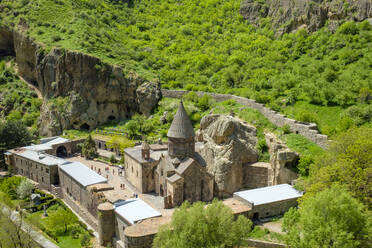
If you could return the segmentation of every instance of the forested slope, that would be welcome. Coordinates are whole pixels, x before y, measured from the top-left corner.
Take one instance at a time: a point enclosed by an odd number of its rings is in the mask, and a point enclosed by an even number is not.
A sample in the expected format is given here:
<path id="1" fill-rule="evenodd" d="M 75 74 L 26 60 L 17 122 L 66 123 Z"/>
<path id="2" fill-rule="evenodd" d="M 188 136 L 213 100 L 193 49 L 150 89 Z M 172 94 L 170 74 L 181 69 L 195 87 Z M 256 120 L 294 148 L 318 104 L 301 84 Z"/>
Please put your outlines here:
<path id="1" fill-rule="evenodd" d="M 260 28 L 256 28 L 243 19 L 239 12 L 240 0 L 167 1 L 135 0 L 129 4 L 121 1 L 95 0 L 91 1 L 77 0 L 4 1 L 0 2 L 1 18 L 1 25 L 12 26 L 27 32 L 30 36 L 45 44 L 48 49 L 55 46 L 81 51 L 98 57 L 107 62 L 123 66 L 125 71 L 133 71 L 150 80 L 160 80 L 164 88 L 181 88 L 237 94 L 255 99 L 300 120 L 317 122 L 322 132 L 329 135 L 342 131 L 355 124 L 359 125 L 370 121 L 371 108 L 368 104 L 371 98 L 372 38 L 371 25 L 366 21 L 361 23 L 347 22 L 340 26 L 334 34 L 326 27 L 309 35 L 304 29 L 275 39 L 269 18 L 261 19 Z M 324 105 L 327 113 L 336 116 L 331 120 L 325 120 L 322 107 Z M 353 105 L 359 105 L 350 111 L 345 109 Z M 313 108 L 317 104 L 321 109 Z"/>

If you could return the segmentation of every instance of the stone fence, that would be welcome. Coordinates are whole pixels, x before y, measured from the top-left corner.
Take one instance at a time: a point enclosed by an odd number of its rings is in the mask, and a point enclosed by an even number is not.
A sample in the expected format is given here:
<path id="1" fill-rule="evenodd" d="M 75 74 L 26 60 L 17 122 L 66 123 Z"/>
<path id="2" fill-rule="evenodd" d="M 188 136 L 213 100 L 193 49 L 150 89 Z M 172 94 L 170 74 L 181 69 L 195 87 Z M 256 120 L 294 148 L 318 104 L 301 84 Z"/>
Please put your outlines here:
<path id="1" fill-rule="evenodd" d="M 286 248 L 287 246 L 283 244 L 277 243 L 266 241 L 252 239 L 248 239 L 244 241 L 246 242 L 245 244 L 249 246 L 247 247 L 264 248 Z"/>
<path id="2" fill-rule="evenodd" d="M 204 92 L 197 91 L 196 94 L 200 97 L 207 94 L 214 98 L 218 102 L 228 100 L 234 100 L 239 103 L 243 105 L 257 110 L 261 113 L 271 122 L 277 126 L 281 127 L 285 125 L 289 125 L 291 132 L 299 134 L 307 138 L 315 143 L 324 149 L 328 148 L 327 147 L 328 138 L 327 135 L 320 134 L 318 130 L 317 124 L 313 123 L 309 123 L 297 121 L 289 118 L 283 115 L 264 106 L 264 104 L 259 103 L 254 100 L 243 97 L 233 95 Z M 174 98 L 181 98 L 185 94 L 189 92 L 184 90 L 172 90 L 162 89 L 162 93 L 163 97 Z"/>

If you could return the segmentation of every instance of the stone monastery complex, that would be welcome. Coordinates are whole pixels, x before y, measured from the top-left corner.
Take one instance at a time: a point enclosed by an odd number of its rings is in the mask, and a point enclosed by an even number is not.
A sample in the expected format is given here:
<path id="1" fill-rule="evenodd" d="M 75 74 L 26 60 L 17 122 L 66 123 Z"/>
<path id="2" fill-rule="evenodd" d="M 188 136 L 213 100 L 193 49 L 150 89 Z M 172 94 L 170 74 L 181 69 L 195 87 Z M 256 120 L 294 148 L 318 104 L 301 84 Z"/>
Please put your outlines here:
<path id="1" fill-rule="evenodd" d="M 258 162 L 256 129 L 233 116 L 211 114 L 204 117 L 200 124 L 200 129 L 195 132 L 181 100 L 178 110 L 168 131 L 168 143 L 149 144 L 144 140 L 141 145 L 124 149 L 124 167 L 120 168 L 77 156 L 82 139 L 72 141 L 59 137 L 43 138 L 39 144 L 10 150 L 5 153 L 5 160 L 10 169 L 15 173 L 29 178 L 41 189 L 49 191 L 56 197 L 60 198 L 97 232 L 100 244 L 105 245 L 110 243 L 116 248 L 149 248 L 160 225 L 170 222 L 174 208 L 182 204 L 186 200 L 190 202 L 201 201 L 209 202 L 214 198 L 221 198 L 226 206 L 230 207 L 235 215 L 242 214 L 253 219 L 259 219 L 279 215 L 297 204 L 297 199 L 303 195 L 289 185 L 298 176 L 290 169 L 298 161 L 298 155 L 290 150 L 271 133 L 265 133 L 270 155 L 270 163 Z M 104 140 L 96 139 L 97 149 L 105 149 L 106 145 Z"/>

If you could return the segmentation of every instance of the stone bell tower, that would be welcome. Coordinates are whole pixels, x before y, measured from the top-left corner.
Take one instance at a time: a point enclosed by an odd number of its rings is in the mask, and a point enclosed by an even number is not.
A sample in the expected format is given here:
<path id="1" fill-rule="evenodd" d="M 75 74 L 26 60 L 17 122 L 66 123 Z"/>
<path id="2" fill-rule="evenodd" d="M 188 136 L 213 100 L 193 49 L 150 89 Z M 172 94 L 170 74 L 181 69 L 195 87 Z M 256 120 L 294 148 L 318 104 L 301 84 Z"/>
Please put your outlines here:
<path id="1" fill-rule="evenodd" d="M 145 141 L 143 141 L 141 149 L 142 159 L 147 160 L 150 158 L 150 148 L 149 144 Z"/>
<path id="2" fill-rule="evenodd" d="M 195 140 L 194 142 L 195 133 L 193 127 L 184 107 L 182 100 L 181 101 L 179 107 L 173 120 L 167 135 L 168 139 L 168 152 L 169 156 L 173 158 L 176 157 L 182 160 L 183 158 L 188 157 L 194 157 L 195 149 Z"/>

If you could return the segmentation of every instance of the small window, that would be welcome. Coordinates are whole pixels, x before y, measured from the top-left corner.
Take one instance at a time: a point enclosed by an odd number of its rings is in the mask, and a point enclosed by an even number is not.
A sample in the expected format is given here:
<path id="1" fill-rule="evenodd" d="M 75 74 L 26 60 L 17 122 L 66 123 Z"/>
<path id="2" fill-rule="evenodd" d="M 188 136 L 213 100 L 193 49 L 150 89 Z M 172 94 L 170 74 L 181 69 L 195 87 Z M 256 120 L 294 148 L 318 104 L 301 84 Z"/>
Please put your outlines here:
<path id="1" fill-rule="evenodd" d="M 42 178 L 42 182 L 44 182 L 44 178 L 42 176 L 41 180 Z"/>
<path id="2" fill-rule="evenodd" d="M 43 167 L 41 167 L 41 172 L 43 172 Z"/>
<path id="3" fill-rule="evenodd" d="M 163 176 L 163 169 L 161 169 L 161 176 Z"/>
<path id="4" fill-rule="evenodd" d="M 132 173 L 134 172 L 133 167 L 132 165 L 131 169 Z"/>
<path id="5" fill-rule="evenodd" d="M 49 169 L 44 170 L 47 172 L 45 173 L 49 173 Z"/>

